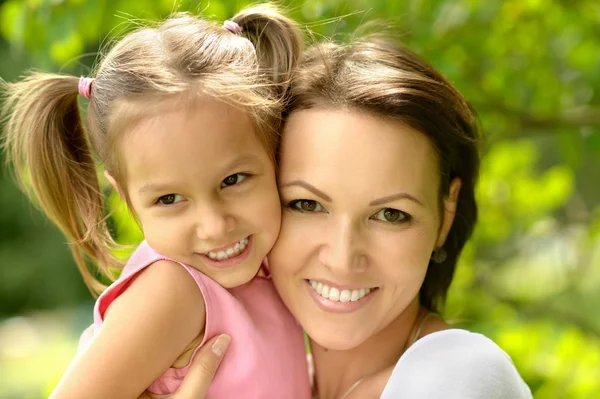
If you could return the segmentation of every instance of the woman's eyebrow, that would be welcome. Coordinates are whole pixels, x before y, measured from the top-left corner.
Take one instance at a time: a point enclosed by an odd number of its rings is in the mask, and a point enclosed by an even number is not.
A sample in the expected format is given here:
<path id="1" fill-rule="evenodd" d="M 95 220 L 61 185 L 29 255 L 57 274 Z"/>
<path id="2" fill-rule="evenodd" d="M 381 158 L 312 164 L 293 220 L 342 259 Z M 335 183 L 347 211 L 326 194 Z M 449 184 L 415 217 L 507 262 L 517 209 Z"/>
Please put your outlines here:
<path id="1" fill-rule="evenodd" d="M 401 192 L 403 193 L 399 193 L 381 198 L 370 202 L 369 205 L 371 206 L 375 206 L 380 205 L 400 199 L 407 199 L 412 201 L 422 206 L 424 206 L 421 201 L 418 200 L 418 199 L 411 195 L 407 193 Z"/>
<path id="2" fill-rule="evenodd" d="M 294 181 L 287 183 L 282 184 L 278 187 L 281 188 L 279 189 L 291 186 L 298 186 L 306 189 L 322 199 L 326 201 L 331 202 L 332 201 L 331 197 L 326 194 L 320 190 L 308 183 L 302 180 L 294 180 Z"/>

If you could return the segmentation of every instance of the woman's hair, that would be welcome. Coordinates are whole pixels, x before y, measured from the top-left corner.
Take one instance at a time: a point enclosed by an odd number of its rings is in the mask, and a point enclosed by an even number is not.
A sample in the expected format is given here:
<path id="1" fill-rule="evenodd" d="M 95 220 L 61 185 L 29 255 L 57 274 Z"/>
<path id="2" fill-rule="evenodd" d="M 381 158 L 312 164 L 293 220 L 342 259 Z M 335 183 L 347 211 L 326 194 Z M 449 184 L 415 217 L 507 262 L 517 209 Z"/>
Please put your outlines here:
<path id="1" fill-rule="evenodd" d="M 15 83 L 1 83 L 5 101 L 2 117 L 6 132 L 3 145 L 22 187 L 69 239 L 72 253 L 87 285 L 95 295 L 105 288 L 101 281 L 112 278 L 108 268 L 121 267 L 121 262 L 112 255 L 115 244 L 107 227 L 105 211 L 95 161 L 101 161 L 120 185 L 124 187 L 124 171 L 120 168 L 117 142 L 124 128 L 140 118 L 148 117 L 150 112 L 172 97 L 204 95 L 242 109 L 248 114 L 262 143 L 273 156 L 281 121 L 282 101 L 288 86 L 291 72 L 299 60 L 302 48 L 302 37 L 296 24 L 273 8 L 265 5 L 246 9 L 232 18 L 234 29 L 188 14 L 176 14 L 153 27 L 144 27 L 127 34 L 110 49 L 96 67 L 85 124 L 81 120 L 78 102 L 79 77 L 37 72 L 29 73 L 22 81 Z M 98 279 L 87 264 L 89 260 L 96 262 L 104 276 Z"/>
<path id="2" fill-rule="evenodd" d="M 441 264 L 430 261 L 425 279 L 420 291 L 420 303 L 432 311 L 438 311 L 443 304 L 453 276 L 459 254 L 472 232 L 477 218 L 477 209 L 474 191 L 479 169 L 478 132 L 477 121 L 463 96 L 440 74 L 431 66 L 412 52 L 392 42 L 367 38 L 349 45 L 326 44 L 317 45 L 307 50 L 292 80 L 286 113 L 312 108 L 351 109 L 368 112 L 373 115 L 400 121 L 425 134 L 432 144 L 438 157 L 441 176 L 439 207 L 443 211 L 443 198 L 449 195 L 449 185 L 453 178 L 458 177 L 463 181 L 458 200 L 456 216 L 444 246 L 447 256 Z"/>

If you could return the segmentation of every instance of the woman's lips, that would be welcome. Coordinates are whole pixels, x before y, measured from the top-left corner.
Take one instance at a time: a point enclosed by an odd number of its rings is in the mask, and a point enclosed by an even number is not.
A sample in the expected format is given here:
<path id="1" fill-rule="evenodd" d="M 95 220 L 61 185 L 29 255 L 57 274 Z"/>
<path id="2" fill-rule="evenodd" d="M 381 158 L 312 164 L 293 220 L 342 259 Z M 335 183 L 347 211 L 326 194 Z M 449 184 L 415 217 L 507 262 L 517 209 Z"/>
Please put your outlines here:
<path id="1" fill-rule="evenodd" d="M 355 311 L 366 305 L 376 294 L 379 289 L 376 287 L 371 288 L 347 287 L 331 285 L 315 280 L 305 280 L 308 292 L 311 297 L 322 310 L 339 313 L 347 313 Z"/>

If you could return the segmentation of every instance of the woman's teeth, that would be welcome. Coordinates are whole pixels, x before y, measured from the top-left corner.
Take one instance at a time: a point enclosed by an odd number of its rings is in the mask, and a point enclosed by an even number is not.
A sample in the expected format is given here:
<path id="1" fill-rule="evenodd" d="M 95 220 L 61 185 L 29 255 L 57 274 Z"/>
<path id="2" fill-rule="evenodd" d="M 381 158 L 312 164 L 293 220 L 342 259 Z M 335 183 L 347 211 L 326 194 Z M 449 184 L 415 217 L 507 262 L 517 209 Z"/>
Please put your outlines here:
<path id="1" fill-rule="evenodd" d="M 343 290 L 341 291 L 335 287 L 331 287 L 325 284 L 311 280 L 309 282 L 313 289 L 321 296 L 332 301 L 345 302 L 356 301 L 364 297 L 371 292 L 370 288 L 365 289 L 351 290 Z"/>
<path id="2" fill-rule="evenodd" d="M 214 260 L 223 260 L 239 255 L 246 247 L 248 243 L 248 238 L 244 238 L 235 244 L 226 249 L 215 252 L 210 251 L 205 255 Z"/>

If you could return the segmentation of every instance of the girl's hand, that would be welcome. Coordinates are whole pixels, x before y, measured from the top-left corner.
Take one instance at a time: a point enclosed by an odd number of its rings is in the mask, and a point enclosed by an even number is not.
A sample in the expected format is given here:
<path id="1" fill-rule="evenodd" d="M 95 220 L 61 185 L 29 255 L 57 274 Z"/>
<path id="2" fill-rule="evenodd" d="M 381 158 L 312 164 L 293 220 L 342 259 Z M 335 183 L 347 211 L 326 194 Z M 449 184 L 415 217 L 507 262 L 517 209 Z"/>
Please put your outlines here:
<path id="1" fill-rule="evenodd" d="M 176 393 L 169 397 L 172 399 L 204 399 L 220 363 L 229 345 L 231 338 L 225 333 L 211 339 L 198 351 L 186 376 Z M 139 399 L 153 398 L 152 394 L 145 392 Z"/>

